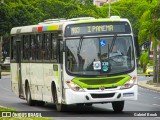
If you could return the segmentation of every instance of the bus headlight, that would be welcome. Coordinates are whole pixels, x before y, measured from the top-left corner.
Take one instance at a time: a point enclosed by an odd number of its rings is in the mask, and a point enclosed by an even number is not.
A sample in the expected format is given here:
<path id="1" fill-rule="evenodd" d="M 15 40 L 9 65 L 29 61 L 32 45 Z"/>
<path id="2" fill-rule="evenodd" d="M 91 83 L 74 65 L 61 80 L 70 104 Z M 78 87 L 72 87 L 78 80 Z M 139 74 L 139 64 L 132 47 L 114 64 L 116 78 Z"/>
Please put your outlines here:
<path id="1" fill-rule="evenodd" d="M 71 81 L 66 81 L 66 83 L 69 87 L 70 88 L 74 91 L 79 92 L 84 92 L 84 90 L 79 86 Z"/>
<path id="2" fill-rule="evenodd" d="M 120 89 L 127 89 L 133 87 L 133 86 L 135 83 L 137 78 L 135 77 L 137 76 L 133 76 L 130 80 L 125 83 Z"/>

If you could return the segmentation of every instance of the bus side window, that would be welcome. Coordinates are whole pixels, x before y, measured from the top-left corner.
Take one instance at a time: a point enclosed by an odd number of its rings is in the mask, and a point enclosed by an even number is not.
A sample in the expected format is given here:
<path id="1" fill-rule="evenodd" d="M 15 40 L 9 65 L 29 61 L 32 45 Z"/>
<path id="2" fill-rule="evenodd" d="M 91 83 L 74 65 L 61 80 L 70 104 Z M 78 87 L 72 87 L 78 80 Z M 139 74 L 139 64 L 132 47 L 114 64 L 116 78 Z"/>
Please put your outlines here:
<path id="1" fill-rule="evenodd" d="M 31 35 L 31 53 L 30 60 L 35 60 L 36 58 L 36 46 L 35 35 Z"/>
<path id="2" fill-rule="evenodd" d="M 37 58 L 38 60 L 42 60 L 42 34 L 38 34 L 37 37 Z"/>
<path id="3" fill-rule="evenodd" d="M 23 59 L 25 60 L 29 60 L 30 56 L 30 36 L 28 35 L 24 35 L 23 38 Z"/>
<path id="4" fill-rule="evenodd" d="M 38 60 L 38 50 L 39 52 L 38 47 L 38 35 L 35 35 L 35 59 Z"/>
<path id="5" fill-rule="evenodd" d="M 52 59 L 55 63 L 59 61 L 58 60 L 57 55 L 58 57 L 57 52 L 57 39 L 58 39 L 56 35 L 58 35 L 56 33 L 52 33 Z"/>
<path id="6" fill-rule="evenodd" d="M 50 60 L 51 55 L 50 57 L 51 42 L 50 43 L 51 40 L 50 35 L 51 34 L 47 33 L 45 35 L 45 42 L 44 47 L 45 55 L 44 53 L 45 59 L 46 60 Z"/>
<path id="7" fill-rule="evenodd" d="M 45 52 L 45 34 L 42 34 L 42 58 L 44 61 L 45 54 L 44 56 Z"/>

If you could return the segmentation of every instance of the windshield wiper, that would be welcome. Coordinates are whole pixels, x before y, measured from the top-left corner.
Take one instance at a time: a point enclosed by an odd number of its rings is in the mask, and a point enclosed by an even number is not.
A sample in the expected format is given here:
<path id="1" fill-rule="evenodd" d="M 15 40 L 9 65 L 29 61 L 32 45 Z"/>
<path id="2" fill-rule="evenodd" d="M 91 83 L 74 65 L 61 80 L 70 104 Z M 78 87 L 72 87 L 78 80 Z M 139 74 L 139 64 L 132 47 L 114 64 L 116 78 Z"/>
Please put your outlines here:
<path id="1" fill-rule="evenodd" d="M 79 44 L 77 50 L 78 63 L 79 67 L 78 66 L 79 70 L 81 69 L 80 66 L 82 63 L 82 58 L 80 54 L 81 48 L 82 48 L 83 36 L 81 36 L 80 39 Z"/>
<path id="2" fill-rule="evenodd" d="M 114 35 L 110 48 L 108 45 L 109 51 L 108 50 L 109 53 L 112 52 L 113 48 L 114 44 L 115 46 L 116 37 L 117 39 L 117 34 Z"/>
<path id="3" fill-rule="evenodd" d="M 80 39 L 78 47 L 77 54 L 80 55 L 80 53 L 82 45 L 83 40 L 83 36 L 81 36 Z"/>

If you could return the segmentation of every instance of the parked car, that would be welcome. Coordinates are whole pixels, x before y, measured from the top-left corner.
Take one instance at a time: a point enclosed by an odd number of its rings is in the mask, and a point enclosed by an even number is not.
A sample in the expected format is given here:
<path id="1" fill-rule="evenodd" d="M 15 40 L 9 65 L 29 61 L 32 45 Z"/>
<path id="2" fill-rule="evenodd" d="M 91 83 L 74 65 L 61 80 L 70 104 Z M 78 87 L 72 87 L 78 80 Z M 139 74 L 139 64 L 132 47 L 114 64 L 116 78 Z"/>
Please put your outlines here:
<path id="1" fill-rule="evenodd" d="M 145 76 L 147 76 L 145 77 L 150 76 L 148 77 L 153 76 L 153 66 L 148 66 L 146 69 Z"/>
<path id="2" fill-rule="evenodd" d="M 10 64 L 10 57 L 6 57 L 4 61 L 4 64 Z"/>

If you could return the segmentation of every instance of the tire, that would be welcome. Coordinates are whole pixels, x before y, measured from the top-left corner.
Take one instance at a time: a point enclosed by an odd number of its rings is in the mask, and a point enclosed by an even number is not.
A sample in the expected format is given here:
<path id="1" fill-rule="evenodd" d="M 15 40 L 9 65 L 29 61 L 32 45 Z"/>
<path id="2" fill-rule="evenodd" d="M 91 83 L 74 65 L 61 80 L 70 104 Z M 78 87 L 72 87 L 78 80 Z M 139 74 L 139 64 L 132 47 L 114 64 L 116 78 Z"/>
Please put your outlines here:
<path id="1" fill-rule="evenodd" d="M 80 107 L 84 107 L 85 104 L 81 103 L 77 103 L 76 106 Z"/>
<path id="2" fill-rule="evenodd" d="M 56 106 L 56 110 L 59 112 L 60 112 L 64 111 L 65 107 L 65 105 L 60 103 L 58 103 L 57 91 L 56 90 L 55 86 L 53 87 L 52 85 L 52 92 L 53 100 Z"/>
<path id="3" fill-rule="evenodd" d="M 92 103 L 87 103 L 84 105 L 89 107 L 93 105 Z"/>
<path id="4" fill-rule="evenodd" d="M 112 102 L 112 105 L 114 112 L 122 112 L 124 107 L 124 101 L 115 101 L 117 102 Z"/>
<path id="5" fill-rule="evenodd" d="M 26 89 L 26 100 L 28 105 L 33 106 L 35 105 L 35 101 L 33 99 L 32 101 L 31 94 L 29 84 L 27 82 Z"/>
<path id="6" fill-rule="evenodd" d="M 55 97 L 56 102 L 55 100 L 56 110 L 59 112 L 64 112 L 66 108 L 66 105 L 59 103 L 58 104 L 58 99 L 57 94 L 55 95 L 56 99 Z"/>
<path id="7" fill-rule="evenodd" d="M 44 106 L 45 102 L 43 101 L 36 101 L 36 105 L 39 106 Z"/>

